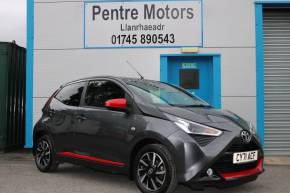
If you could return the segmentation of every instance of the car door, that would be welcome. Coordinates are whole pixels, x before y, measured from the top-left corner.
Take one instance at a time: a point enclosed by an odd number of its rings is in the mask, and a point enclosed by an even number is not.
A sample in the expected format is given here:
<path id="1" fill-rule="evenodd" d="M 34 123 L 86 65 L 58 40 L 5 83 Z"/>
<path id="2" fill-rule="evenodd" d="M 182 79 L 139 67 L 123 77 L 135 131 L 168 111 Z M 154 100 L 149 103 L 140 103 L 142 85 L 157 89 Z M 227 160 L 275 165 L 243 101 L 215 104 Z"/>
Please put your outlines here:
<path id="1" fill-rule="evenodd" d="M 55 144 L 57 148 L 57 151 L 69 151 L 73 149 L 72 143 L 73 139 L 73 133 L 72 126 L 74 122 L 74 116 L 75 112 L 78 108 L 85 85 L 85 82 L 79 82 L 67 85 L 60 89 L 60 90 L 56 95 L 52 101 L 50 105 L 51 107 L 50 111 L 51 119 L 49 127 L 51 128 L 54 139 Z"/>
<path id="2" fill-rule="evenodd" d="M 126 145 L 126 141 L 128 137 L 130 129 L 134 123 L 134 114 L 110 109 L 105 107 L 105 102 L 110 99 L 121 98 L 126 98 L 130 101 L 130 96 L 126 93 L 122 87 L 115 82 L 108 80 L 95 80 L 89 82 L 83 100 L 83 106 L 76 112 L 75 117 L 76 122 L 74 125 L 75 141 L 77 142 L 78 146 L 76 150 L 81 154 L 89 155 L 104 160 L 114 161 L 109 163 L 118 162 L 122 163 L 125 159 Z"/>

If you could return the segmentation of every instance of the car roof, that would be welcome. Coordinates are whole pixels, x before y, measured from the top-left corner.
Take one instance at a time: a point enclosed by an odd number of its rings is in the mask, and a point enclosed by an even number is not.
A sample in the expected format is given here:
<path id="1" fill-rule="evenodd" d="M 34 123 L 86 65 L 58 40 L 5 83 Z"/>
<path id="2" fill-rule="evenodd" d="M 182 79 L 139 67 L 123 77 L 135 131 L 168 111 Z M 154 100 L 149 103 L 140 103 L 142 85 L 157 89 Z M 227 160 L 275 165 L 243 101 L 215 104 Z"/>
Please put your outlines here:
<path id="1" fill-rule="evenodd" d="M 83 78 L 68 82 L 60 86 L 62 87 L 67 86 L 67 85 L 79 82 L 92 80 L 97 79 L 103 79 L 101 78 L 115 80 L 120 81 L 125 83 L 132 82 L 130 81 L 135 82 L 158 82 L 160 81 L 145 79 L 129 77 L 110 76 L 93 76 L 91 77 L 87 77 Z"/>

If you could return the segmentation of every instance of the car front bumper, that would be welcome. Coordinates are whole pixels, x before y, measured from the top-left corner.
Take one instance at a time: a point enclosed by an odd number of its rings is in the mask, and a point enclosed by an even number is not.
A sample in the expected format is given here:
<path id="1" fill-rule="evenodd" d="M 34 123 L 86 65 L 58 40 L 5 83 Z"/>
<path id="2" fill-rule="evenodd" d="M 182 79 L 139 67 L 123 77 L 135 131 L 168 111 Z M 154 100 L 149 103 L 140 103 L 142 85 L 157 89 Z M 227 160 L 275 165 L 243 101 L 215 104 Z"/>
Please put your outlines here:
<path id="1" fill-rule="evenodd" d="M 243 170 L 237 172 L 217 173 L 216 170 L 212 176 L 208 176 L 204 175 L 203 177 L 198 178 L 194 178 L 191 180 L 183 184 L 195 190 L 201 190 L 205 188 L 203 187 L 208 187 L 225 188 L 240 185 L 256 180 L 258 176 L 259 175 L 264 172 L 263 163 L 263 159 L 260 159 L 256 167 L 251 169 Z"/>
<path id="2" fill-rule="evenodd" d="M 193 187 L 213 186 L 222 188 L 223 187 L 232 186 L 236 184 L 242 184 L 256 179 L 258 175 L 264 171 L 263 166 L 263 151 L 257 139 L 253 137 L 251 144 L 246 145 L 244 144 L 240 144 L 240 131 L 234 132 L 225 132 L 220 136 L 214 139 L 209 143 L 203 146 L 186 133 L 179 131 L 170 136 L 168 138 L 174 146 L 174 154 L 177 171 L 177 177 L 179 182 Z M 251 151 L 254 150 L 258 150 L 258 161 L 242 164 L 233 164 L 233 153 L 238 152 Z M 213 171 L 213 176 L 208 176 L 207 171 L 210 167 Z"/>
<path id="3" fill-rule="evenodd" d="M 194 190 L 202 190 L 206 187 L 213 187 L 221 189 L 240 185 L 256 180 L 259 174 L 255 174 L 257 175 L 253 175 L 236 178 L 227 180 L 221 179 L 217 180 L 207 179 L 209 180 L 194 181 L 189 181 L 183 184 Z"/>

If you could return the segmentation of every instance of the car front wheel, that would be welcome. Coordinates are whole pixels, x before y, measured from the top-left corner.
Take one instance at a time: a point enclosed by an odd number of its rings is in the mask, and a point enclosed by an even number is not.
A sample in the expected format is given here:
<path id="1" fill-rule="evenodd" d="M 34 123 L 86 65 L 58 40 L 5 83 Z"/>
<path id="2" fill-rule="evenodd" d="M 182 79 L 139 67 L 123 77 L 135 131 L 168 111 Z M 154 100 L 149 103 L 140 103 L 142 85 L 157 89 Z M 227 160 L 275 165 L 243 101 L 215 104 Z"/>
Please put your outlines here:
<path id="1" fill-rule="evenodd" d="M 137 185 L 141 192 L 146 193 L 170 193 L 174 191 L 177 185 L 176 170 L 174 162 L 170 153 L 167 148 L 163 145 L 159 144 L 151 144 L 147 145 L 140 150 L 137 155 L 134 162 L 134 178 Z"/>

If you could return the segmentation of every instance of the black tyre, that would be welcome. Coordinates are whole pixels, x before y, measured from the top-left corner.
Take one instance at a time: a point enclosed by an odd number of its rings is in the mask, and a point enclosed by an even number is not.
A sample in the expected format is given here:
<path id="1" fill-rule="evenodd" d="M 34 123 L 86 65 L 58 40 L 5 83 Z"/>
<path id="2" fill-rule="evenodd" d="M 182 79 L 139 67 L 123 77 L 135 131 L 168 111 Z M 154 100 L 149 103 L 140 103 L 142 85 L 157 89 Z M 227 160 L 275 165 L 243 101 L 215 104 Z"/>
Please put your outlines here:
<path id="1" fill-rule="evenodd" d="M 35 149 L 34 148 L 35 153 L 35 157 L 34 157 L 36 165 L 39 170 L 43 172 L 52 172 L 56 170 L 59 164 L 56 158 L 56 154 L 54 149 L 53 144 L 49 136 L 47 135 L 45 135 L 36 140 Z"/>
<path id="2" fill-rule="evenodd" d="M 135 158 L 134 163 L 134 179 L 139 189 L 144 193 L 172 193 L 176 189 L 177 185 L 176 170 L 174 161 L 170 153 L 167 148 L 163 145 L 159 144 L 151 144 L 147 145 L 140 150 Z"/>

